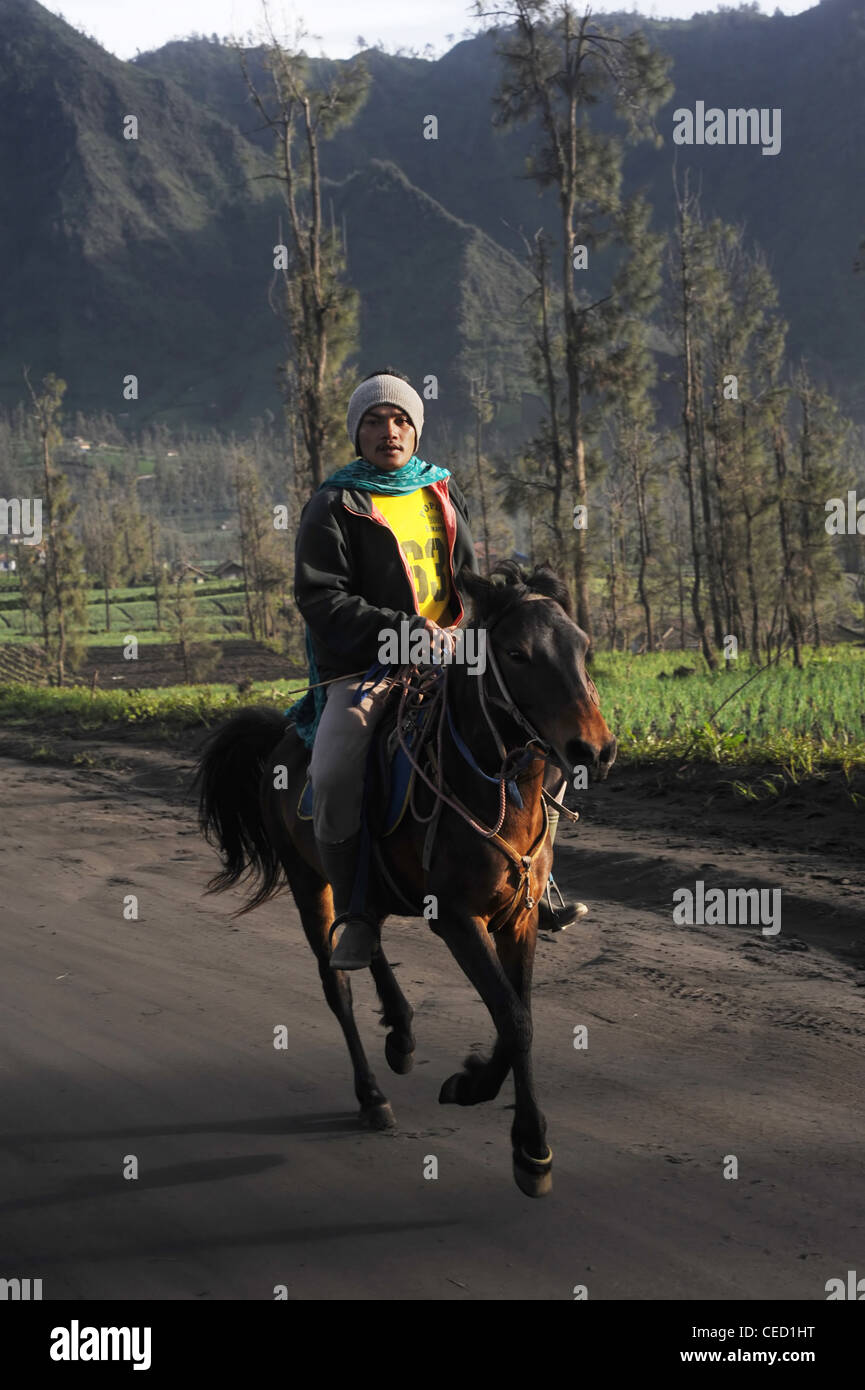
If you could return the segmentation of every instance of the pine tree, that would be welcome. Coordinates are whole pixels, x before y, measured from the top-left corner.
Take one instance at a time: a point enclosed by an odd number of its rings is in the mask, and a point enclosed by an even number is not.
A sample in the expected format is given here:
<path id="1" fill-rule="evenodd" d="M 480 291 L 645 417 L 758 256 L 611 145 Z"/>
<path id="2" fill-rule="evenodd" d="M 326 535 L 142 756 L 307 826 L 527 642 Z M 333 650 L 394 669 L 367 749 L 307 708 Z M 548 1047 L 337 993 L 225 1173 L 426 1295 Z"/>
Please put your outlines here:
<path id="1" fill-rule="evenodd" d="M 563 393 L 559 385 L 565 368 L 560 318 L 551 289 L 550 247 L 543 229 L 538 229 L 531 241 L 523 235 L 527 264 L 536 286 L 528 298 L 527 305 L 531 318 L 530 368 L 547 408 L 546 419 L 536 436 L 527 442 L 522 455 L 519 474 L 510 476 L 506 495 L 510 509 L 527 511 L 533 539 L 536 530 L 535 523 L 539 519 L 548 526 L 554 554 L 558 558 L 567 553 L 563 520 L 563 503 L 569 470 L 565 438 L 566 428 L 561 411 Z"/>
<path id="2" fill-rule="evenodd" d="M 273 511 L 265 504 L 259 479 L 255 471 L 243 456 L 238 456 L 235 469 L 235 489 L 247 615 L 251 635 L 254 640 L 268 640 L 277 637 L 277 618 L 285 607 L 285 597 L 291 574 L 291 563 L 285 532 L 275 530 Z"/>
<path id="3" fill-rule="evenodd" d="M 604 322 L 606 350 L 599 354 L 587 381 L 594 394 L 605 399 L 602 413 L 611 435 L 613 450 L 634 505 L 632 533 L 636 542 L 636 588 L 645 623 L 647 651 L 652 651 L 656 642 L 648 573 L 653 559 L 652 516 L 656 486 L 663 463 L 659 438 L 655 431 L 655 411 L 652 393 L 658 375 L 649 342 L 649 319 L 659 299 L 662 276 L 663 236 L 650 232 L 650 208 L 639 195 L 623 206 L 618 221 L 617 238 L 628 251 L 614 276 L 611 295 L 597 317 Z"/>
<path id="4" fill-rule="evenodd" d="M 841 415 L 837 404 L 828 393 L 817 388 L 803 363 L 794 374 L 790 404 L 797 415 L 797 450 L 799 458 L 799 475 L 795 495 L 794 525 L 798 535 L 798 547 L 801 560 L 801 600 L 810 620 L 810 638 L 817 648 L 822 644 L 820 605 L 822 596 L 831 584 L 838 584 L 841 576 L 839 554 L 825 528 L 825 500 L 841 490 L 842 464 L 846 458 L 853 435 L 852 423 Z"/>
<path id="5" fill-rule="evenodd" d="M 118 530 L 121 556 L 120 565 L 122 582 L 131 585 L 140 584 L 149 568 L 150 562 L 149 522 L 141 511 L 137 476 L 128 481 L 124 492 L 115 509 L 115 517 Z M 215 500 L 210 496 L 211 503 Z"/>
<path id="6" fill-rule="evenodd" d="M 700 296 L 711 294 L 712 285 L 706 235 L 697 198 L 691 191 L 687 170 L 681 192 L 674 176 L 677 216 L 671 276 L 675 294 L 671 316 L 681 355 L 682 422 L 684 435 L 682 472 L 687 500 L 691 548 L 692 578 L 690 594 L 691 609 L 703 655 L 710 669 L 716 669 L 717 663 L 709 640 L 704 608 L 703 582 L 706 546 L 705 517 L 700 508 L 700 479 L 705 474 L 704 435 L 702 428 L 703 391 L 700 346 Z"/>
<path id="7" fill-rule="evenodd" d="M 629 139 L 650 138 L 659 143 L 652 116 L 673 92 L 667 77 L 668 59 L 651 49 L 638 29 L 624 36 L 608 25 L 603 28 L 588 10 L 580 16 L 569 0 L 515 0 L 505 9 L 486 11 L 482 0 L 478 0 L 476 14 L 513 26 L 504 32 L 498 49 L 505 72 L 496 99 L 496 123 L 506 127 L 531 119 L 539 121 L 541 140 L 539 152 L 528 161 L 527 174 L 542 188 L 554 188 L 559 203 L 560 261 L 559 291 L 562 305 L 565 385 L 562 393 L 567 456 L 564 467 L 575 506 L 589 509 L 584 402 L 592 380 L 602 380 L 599 362 L 605 350 L 605 323 L 596 313 L 609 296 L 594 299 L 576 289 L 575 272 L 582 263 L 580 248 L 594 257 L 623 225 L 620 192 L 623 151 L 621 139 L 591 129 L 590 110 L 606 97 L 626 124 Z M 576 597 L 576 617 L 581 627 L 591 635 L 588 527 L 568 530 Z"/>
<path id="8" fill-rule="evenodd" d="M 177 646 L 177 656 L 182 665 L 184 684 L 206 681 L 221 659 L 222 649 L 206 639 L 205 625 L 198 609 L 194 582 L 189 574 L 180 573 L 170 587 L 167 609 L 168 629 Z"/>
<path id="9" fill-rule="evenodd" d="M 54 670 L 57 684 L 63 686 L 69 670 L 77 669 L 86 650 L 87 634 L 87 596 L 86 577 L 82 569 L 83 549 L 74 533 L 73 524 L 77 509 L 71 499 L 66 477 L 53 466 L 53 455 L 62 438 L 60 420 L 66 383 L 50 374 L 44 378 L 42 393 L 36 394 L 25 369 L 25 380 L 33 407 L 33 418 L 40 444 L 43 477 L 42 520 L 42 556 L 30 555 L 21 572 L 22 599 L 28 607 L 39 613 L 45 650 Z"/>
<path id="10" fill-rule="evenodd" d="M 84 551 L 88 571 L 97 577 L 102 586 L 105 618 L 105 632 L 111 631 L 111 591 L 118 586 L 122 565 L 122 539 L 118 525 L 118 504 L 110 486 L 108 474 L 99 466 L 89 480 L 83 529 Z"/>

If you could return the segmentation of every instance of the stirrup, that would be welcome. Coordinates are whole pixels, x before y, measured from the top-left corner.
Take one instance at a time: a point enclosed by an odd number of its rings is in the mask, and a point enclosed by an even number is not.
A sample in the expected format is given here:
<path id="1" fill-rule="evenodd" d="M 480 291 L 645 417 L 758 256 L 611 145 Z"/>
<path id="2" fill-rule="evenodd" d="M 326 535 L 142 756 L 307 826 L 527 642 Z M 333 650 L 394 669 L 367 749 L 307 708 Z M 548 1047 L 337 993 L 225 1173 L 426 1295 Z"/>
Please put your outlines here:
<path id="1" fill-rule="evenodd" d="M 378 929 L 379 923 L 365 911 L 340 913 L 331 926 L 329 933 L 330 956 L 328 964 L 332 971 L 352 971 L 370 968 L 374 960 L 381 955 L 381 943 Z M 348 923 L 334 948 L 333 943 L 333 931 L 343 923 Z M 354 942 L 350 939 L 354 932 Z"/>
<path id="2" fill-rule="evenodd" d="M 363 920 L 371 929 L 374 935 L 378 936 L 378 922 L 366 909 L 355 911 L 347 911 L 340 914 L 335 918 L 328 932 L 328 945 L 333 951 L 333 935 L 336 929 L 350 920 Z"/>
<path id="3" fill-rule="evenodd" d="M 558 898 L 560 907 L 564 908 L 567 906 L 556 881 L 551 872 L 548 877 L 546 889 L 546 896 L 548 905 L 552 911 L 554 911 L 550 889 L 554 888 Z"/>

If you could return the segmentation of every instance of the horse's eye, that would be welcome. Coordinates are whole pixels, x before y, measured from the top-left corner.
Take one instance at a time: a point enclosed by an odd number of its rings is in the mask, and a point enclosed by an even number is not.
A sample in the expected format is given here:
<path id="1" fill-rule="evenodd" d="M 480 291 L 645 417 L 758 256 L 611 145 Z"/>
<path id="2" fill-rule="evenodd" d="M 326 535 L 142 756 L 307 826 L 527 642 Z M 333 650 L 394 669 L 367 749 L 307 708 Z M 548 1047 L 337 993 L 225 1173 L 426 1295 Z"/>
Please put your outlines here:
<path id="1" fill-rule="evenodd" d="M 529 655 L 525 652 L 518 650 L 510 650 L 507 654 L 510 659 L 519 662 L 528 662 L 530 659 Z"/>

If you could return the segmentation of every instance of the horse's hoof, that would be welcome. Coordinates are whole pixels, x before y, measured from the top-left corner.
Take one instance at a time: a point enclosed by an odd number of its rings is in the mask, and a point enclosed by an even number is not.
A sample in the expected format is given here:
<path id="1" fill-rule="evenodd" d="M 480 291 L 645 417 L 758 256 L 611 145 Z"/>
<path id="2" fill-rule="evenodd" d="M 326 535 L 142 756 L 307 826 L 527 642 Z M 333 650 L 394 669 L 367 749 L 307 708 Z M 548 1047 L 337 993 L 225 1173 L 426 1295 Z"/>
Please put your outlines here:
<path id="1" fill-rule="evenodd" d="M 466 1104 L 465 1094 L 463 1089 L 467 1078 L 465 1072 L 460 1071 L 454 1074 L 442 1084 L 438 1098 L 440 1104 Z"/>
<path id="2" fill-rule="evenodd" d="M 362 1127 L 376 1131 L 381 1131 L 394 1128 L 396 1123 L 390 1103 L 385 1102 L 363 1109 L 359 1113 L 359 1121 Z"/>
<path id="3" fill-rule="evenodd" d="M 552 1151 L 548 1149 L 548 1156 L 542 1160 L 534 1159 L 522 1150 L 513 1152 L 513 1171 L 516 1184 L 523 1193 L 532 1198 L 539 1198 L 549 1195 L 552 1190 Z"/>
<path id="4" fill-rule="evenodd" d="M 413 1049 L 409 1051 L 402 1051 L 396 1043 L 394 1032 L 389 1032 L 385 1039 L 385 1053 L 387 1062 L 391 1070 L 396 1073 L 402 1075 L 406 1074 L 412 1070 L 414 1064 Z"/>

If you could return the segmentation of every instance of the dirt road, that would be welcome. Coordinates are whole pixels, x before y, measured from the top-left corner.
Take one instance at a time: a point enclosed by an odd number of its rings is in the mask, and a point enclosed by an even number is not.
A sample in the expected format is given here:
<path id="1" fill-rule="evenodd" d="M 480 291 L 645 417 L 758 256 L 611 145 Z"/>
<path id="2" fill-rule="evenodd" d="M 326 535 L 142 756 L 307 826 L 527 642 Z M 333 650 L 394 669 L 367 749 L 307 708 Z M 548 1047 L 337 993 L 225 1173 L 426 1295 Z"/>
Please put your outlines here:
<path id="1" fill-rule="evenodd" d="M 347 1056 L 287 895 L 239 922 L 229 918 L 240 897 L 203 898 L 203 885 L 216 864 L 178 790 L 185 764 L 165 752 L 116 748 L 122 770 L 73 770 L 0 759 L 2 922 L 0 933 L 3 1101 L 0 1117 L 0 1275 L 42 1278 L 44 1299 L 271 1299 L 280 1284 L 291 1299 L 572 1299 L 579 1284 L 595 1299 L 825 1299 L 825 1283 L 864 1262 L 865 884 L 853 854 L 855 817 L 822 828 L 806 808 L 793 828 L 752 814 L 731 820 L 691 796 L 654 796 L 651 781 L 623 774 L 589 799 L 579 828 L 562 831 L 556 874 L 590 904 L 590 915 L 568 933 L 540 942 L 535 975 L 535 1067 L 555 1158 L 554 1193 L 532 1203 L 512 1184 L 508 1138 L 510 1081 L 497 1101 L 473 1110 L 438 1106 L 439 1084 L 492 1030 L 485 1011 L 440 942 L 419 922 L 391 919 L 385 944 L 417 1016 L 418 1051 L 412 1075 L 394 1077 L 385 1064 L 371 979 L 354 976 L 358 1020 L 399 1127 L 383 1135 L 358 1130 Z M 782 888 L 783 923 L 775 938 L 754 927 L 673 925 L 672 890 L 699 880 L 711 885 Z M 123 917 L 126 895 L 137 896 L 138 920 Z M 289 1049 L 273 1047 L 278 1026 L 288 1029 Z M 423 1177 L 429 1155 L 438 1159 L 438 1178 Z M 587 1048 L 573 1046 L 578 1026 L 587 1027 Z"/>

